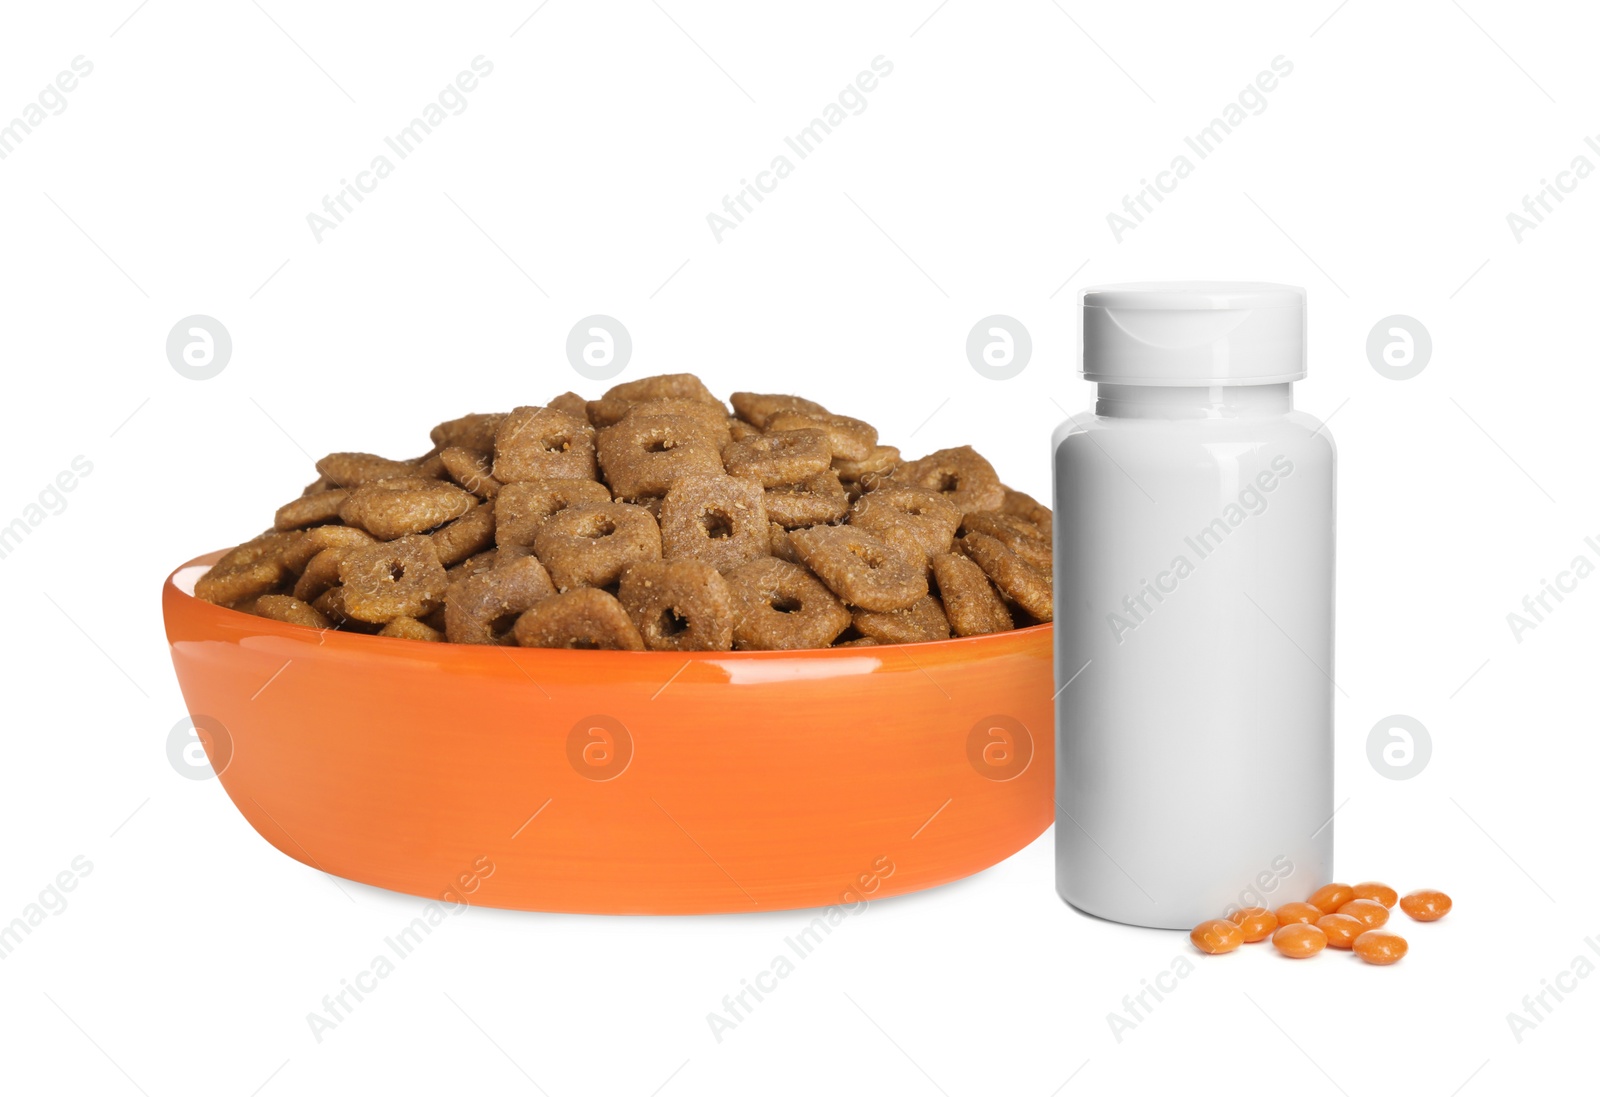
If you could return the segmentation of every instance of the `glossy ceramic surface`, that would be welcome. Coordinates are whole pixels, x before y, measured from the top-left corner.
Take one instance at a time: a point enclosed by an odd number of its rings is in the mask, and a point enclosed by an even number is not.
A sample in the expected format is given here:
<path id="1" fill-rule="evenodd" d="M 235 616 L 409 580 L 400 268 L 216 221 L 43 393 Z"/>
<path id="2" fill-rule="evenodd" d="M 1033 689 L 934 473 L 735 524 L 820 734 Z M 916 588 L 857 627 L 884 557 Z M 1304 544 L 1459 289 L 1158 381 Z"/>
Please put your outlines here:
<path id="1" fill-rule="evenodd" d="M 415 895 L 527 910 L 609 913 L 705 913 L 843 905 L 944 884 L 999 862 L 1037 837 L 1053 820 L 1052 626 L 922 645 L 773 652 L 677 654 L 555 650 L 437 644 L 299 628 L 201 602 L 188 593 L 215 553 L 177 569 L 163 587 L 164 613 L 174 666 L 191 715 L 223 730 L 202 738 L 227 793 L 251 825 L 281 852 L 331 874 Z"/>

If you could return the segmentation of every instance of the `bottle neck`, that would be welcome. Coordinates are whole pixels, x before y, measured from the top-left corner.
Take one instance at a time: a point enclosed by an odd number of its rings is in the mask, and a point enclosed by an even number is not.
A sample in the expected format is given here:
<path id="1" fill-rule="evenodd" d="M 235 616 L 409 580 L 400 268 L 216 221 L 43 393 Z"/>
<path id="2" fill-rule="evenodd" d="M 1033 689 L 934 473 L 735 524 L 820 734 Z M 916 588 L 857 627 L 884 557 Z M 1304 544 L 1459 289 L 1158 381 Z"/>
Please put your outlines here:
<path id="1" fill-rule="evenodd" d="M 1109 417 L 1159 419 L 1237 418 L 1251 416 L 1283 414 L 1293 410 L 1293 385 L 1289 382 L 1261 385 L 1177 386 L 1124 385 L 1101 382 L 1097 386 L 1096 415 Z"/>

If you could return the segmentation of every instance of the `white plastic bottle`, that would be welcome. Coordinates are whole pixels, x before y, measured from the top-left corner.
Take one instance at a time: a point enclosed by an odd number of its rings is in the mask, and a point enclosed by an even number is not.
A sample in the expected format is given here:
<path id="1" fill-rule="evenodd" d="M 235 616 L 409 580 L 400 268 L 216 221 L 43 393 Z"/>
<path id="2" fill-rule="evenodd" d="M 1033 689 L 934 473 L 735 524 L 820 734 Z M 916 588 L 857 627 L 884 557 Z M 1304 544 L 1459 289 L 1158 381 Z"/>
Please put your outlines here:
<path id="1" fill-rule="evenodd" d="M 1301 900 L 1331 878 L 1333 842 L 1332 746 L 1335 448 L 1319 420 L 1293 410 L 1293 382 L 1305 377 L 1305 295 L 1300 288 L 1270 284 L 1201 282 L 1104 286 L 1083 293 L 1083 376 L 1099 386 L 1095 410 L 1064 422 L 1053 437 L 1057 718 L 1057 891 L 1071 905 L 1097 916 L 1140 926 L 1186 928 L 1239 907 Z"/>

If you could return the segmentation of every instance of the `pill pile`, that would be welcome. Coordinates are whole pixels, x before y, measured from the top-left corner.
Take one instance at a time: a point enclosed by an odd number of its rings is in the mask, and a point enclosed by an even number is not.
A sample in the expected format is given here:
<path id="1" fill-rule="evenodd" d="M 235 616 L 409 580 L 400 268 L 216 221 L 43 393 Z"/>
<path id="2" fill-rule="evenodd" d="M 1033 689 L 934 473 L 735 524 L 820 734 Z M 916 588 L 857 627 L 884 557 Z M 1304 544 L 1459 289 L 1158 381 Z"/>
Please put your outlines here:
<path id="1" fill-rule="evenodd" d="M 316 462 L 318 479 L 277 511 L 272 529 L 226 553 L 194 586 L 200 599 L 286 623 L 426 641 L 575 648 L 668 651 L 772 650 L 923 642 L 1005 631 L 1052 619 L 1052 548 L 1050 509 L 1004 484 L 990 462 L 966 445 L 907 460 L 869 424 L 797 395 L 738 392 L 725 405 L 691 374 L 671 374 L 619 384 L 594 401 L 566 392 L 541 405 L 463 416 L 434 426 L 428 453 L 405 461 L 361 453 L 333 453 Z"/>
<path id="2" fill-rule="evenodd" d="M 1235 911 L 1225 919 L 1206 920 L 1192 929 L 1190 939 L 1197 949 L 1208 954 L 1232 953 L 1242 945 L 1269 939 L 1281 955 L 1297 959 L 1312 957 L 1327 948 L 1347 950 L 1371 965 L 1386 966 L 1403 959 L 1409 948 L 1406 938 L 1384 929 L 1396 904 L 1416 922 L 1433 922 L 1449 913 L 1454 903 L 1446 893 L 1433 889 L 1419 889 L 1402 897 L 1392 888 L 1376 881 L 1352 885 L 1334 883 L 1321 887 L 1304 902 L 1289 902 L 1274 910 L 1256 906 Z"/>

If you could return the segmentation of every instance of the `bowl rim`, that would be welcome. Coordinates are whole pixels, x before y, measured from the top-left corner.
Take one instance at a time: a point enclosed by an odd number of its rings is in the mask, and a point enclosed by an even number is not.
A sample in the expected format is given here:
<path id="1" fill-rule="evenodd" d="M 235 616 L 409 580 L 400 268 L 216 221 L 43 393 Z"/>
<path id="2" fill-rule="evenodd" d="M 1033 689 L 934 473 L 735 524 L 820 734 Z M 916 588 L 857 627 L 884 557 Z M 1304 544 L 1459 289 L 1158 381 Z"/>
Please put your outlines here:
<path id="1" fill-rule="evenodd" d="M 235 619 L 250 620 L 255 634 L 303 641 L 309 633 L 317 633 L 319 648 L 332 644 L 335 650 L 365 650 L 374 642 L 406 645 L 406 650 L 425 650 L 439 657 L 471 657 L 493 649 L 515 659 L 518 654 L 558 653 L 567 657 L 666 662 L 789 659 L 860 659 L 863 652 L 909 650 L 957 653 L 963 648 L 1001 647 L 1051 632 L 1054 622 L 1045 622 L 1007 631 L 908 644 L 873 645 L 865 648 L 833 647 L 763 651 L 620 651 L 442 643 L 343 631 L 336 628 L 315 629 L 263 617 L 200 599 L 177 583 L 178 574 L 195 567 L 212 565 L 230 549 L 221 549 L 199 555 L 174 568 L 163 582 L 163 596 L 182 598 L 189 612 L 199 613 L 217 625 L 239 624 Z"/>

